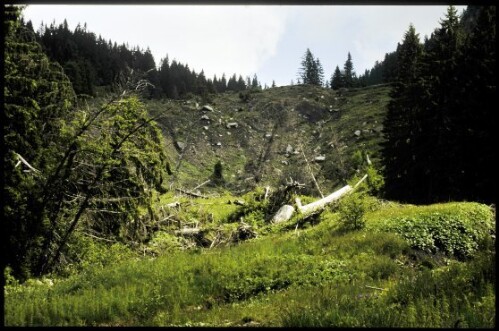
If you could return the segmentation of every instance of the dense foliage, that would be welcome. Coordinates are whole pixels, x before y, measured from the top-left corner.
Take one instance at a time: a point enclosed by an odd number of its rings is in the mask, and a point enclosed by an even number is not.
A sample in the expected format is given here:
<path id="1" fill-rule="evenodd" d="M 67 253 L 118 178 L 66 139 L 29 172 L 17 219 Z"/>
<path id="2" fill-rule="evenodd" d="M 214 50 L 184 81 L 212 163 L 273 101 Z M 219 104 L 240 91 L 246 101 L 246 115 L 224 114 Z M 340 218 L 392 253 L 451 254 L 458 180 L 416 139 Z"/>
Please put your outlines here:
<path id="1" fill-rule="evenodd" d="M 164 182 L 167 161 L 160 132 L 140 101 L 136 97 L 127 95 L 126 91 L 99 107 L 78 105 L 70 82 L 59 65 L 48 60 L 35 40 L 33 33 L 18 20 L 18 9 L 7 7 L 7 22 L 9 30 L 6 36 L 4 107 L 7 121 L 3 123 L 5 136 L 4 172 L 6 176 L 4 191 L 4 221 L 6 226 L 8 246 L 6 263 L 12 267 L 16 276 L 22 277 L 51 271 L 63 262 L 70 263 L 70 257 L 65 255 L 67 244 L 77 230 L 84 229 L 95 235 L 123 240 L 143 240 L 146 235 L 144 228 L 143 208 L 150 204 L 152 189 L 165 193 Z"/>
<path id="2" fill-rule="evenodd" d="M 424 44 L 420 43 L 414 27 L 410 26 L 397 52 L 398 72 L 388 113 L 384 124 L 387 141 L 384 150 L 384 156 L 387 198 L 420 203 L 454 200 L 494 201 L 496 194 L 495 183 L 493 121 L 495 109 L 496 78 L 495 73 L 495 7 L 478 7 L 470 6 L 460 19 L 452 5 L 441 25 Z"/>
<path id="3" fill-rule="evenodd" d="M 215 78 L 206 78 L 204 72 L 197 73 L 189 68 L 188 64 L 183 64 L 176 60 L 170 61 L 168 55 L 161 59 L 158 68 L 149 49 L 143 50 L 138 47 L 130 47 L 126 44 L 119 45 L 115 42 L 108 41 L 92 32 L 87 30 L 86 22 L 82 27 L 79 23 L 73 31 L 70 30 L 66 21 L 60 24 L 41 25 L 36 34 L 37 40 L 42 46 L 44 51 L 51 60 L 60 63 L 73 85 L 75 92 L 80 95 L 96 95 L 96 87 L 101 87 L 109 91 L 124 83 L 124 73 L 133 71 L 149 81 L 150 85 L 143 92 L 143 96 L 156 99 L 164 97 L 175 99 L 184 98 L 191 94 L 205 96 L 215 93 L 222 93 L 226 91 L 239 91 L 260 86 L 255 74 L 251 82 L 248 76 L 246 81 L 235 74 L 228 79 L 223 75 L 220 79 Z M 29 21 L 26 25 L 32 29 L 32 25 Z"/>

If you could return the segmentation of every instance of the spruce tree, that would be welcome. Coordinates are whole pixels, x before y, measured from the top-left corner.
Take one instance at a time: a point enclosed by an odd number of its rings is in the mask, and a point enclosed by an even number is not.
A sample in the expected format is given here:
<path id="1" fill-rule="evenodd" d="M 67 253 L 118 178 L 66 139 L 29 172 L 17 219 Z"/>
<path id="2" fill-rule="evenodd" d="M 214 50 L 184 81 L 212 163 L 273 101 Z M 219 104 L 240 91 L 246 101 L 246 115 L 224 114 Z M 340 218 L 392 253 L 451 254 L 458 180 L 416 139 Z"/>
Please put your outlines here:
<path id="1" fill-rule="evenodd" d="M 459 198 L 490 203 L 497 201 L 497 179 L 495 158 L 497 154 L 496 143 L 497 139 L 495 121 L 491 120 L 497 112 L 497 105 L 496 47 L 496 6 L 469 6 L 463 14 L 462 25 L 466 33 L 466 37 L 459 65 L 460 69 L 458 79 L 463 89 L 457 92 L 466 96 L 459 108 L 459 115 L 456 119 L 453 127 L 455 134 L 459 139 L 459 149 L 456 167 L 461 175 L 457 180 L 461 185 Z"/>
<path id="2" fill-rule="evenodd" d="M 299 72 L 299 76 L 302 80 L 302 84 L 322 85 L 323 75 L 323 69 L 320 63 L 319 59 L 314 59 L 314 57 L 310 50 L 307 48 L 301 63 L 301 67 Z"/>
<path id="3" fill-rule="evenodd" d="M 321 86 L 323 85 L 324 75 L 324 71 L 319 59 L 320 58 L 316 58 L 315 63 L 314 70 L 315 72 L 313 84 L 316 85 Z"/>
<path id="4" fill-rule="evenodd" d="M 383 124 L 386 141 L 383 145 L 382 153 L 385 167 L 385 189 L 388 198 L 403 201 L 409 200 L 414 196 L 416 189 L 411 186 L 418 168 L 415 163 L 420 161 L 415 156 L 415 145 L 419 140 L 421 133 L 415 123 L 421 110 L 418 105 L 418 101 L 420 94 L 418 82 L 422 49 L 419 38 L 412 23 L 405 34 L 404 39 L 397 52 L 398 56 L 398 74 L 392 92 L 387 114 Z"/>
<path id="5" fill-rule="evenodd" d="M 355 79 L 354 78 L 355 74 L 353 70 L 353 65 L 352 58 L 350 52 L 348 52 L 348 56 L 346 61 L 344 65 L 344 87 L 348 88 L 353 87 L 355 83 Z"/>
<path id="6" fill-rule="evenodd" d="M 414 142 L 418 148 L 414 152 L 418 167 L 413 178 L 418 181 L 418 187 L 422 191 L 416 195 L 421 201 L 430 202 L 446 200 L 455 195 L 458 184 L 454 181 L 459 178 L 455 168 L 449 168 L 449 162 L 456 162 L 460 152 L 454 147 L 457 142 L 455 132 L 452 128 L 453 123 L 460 109 L 463 97 L 460 92 L 462 83 L 458 81 L 457 71 L 462 70 L 457 62 L 461 51 L 462 38 L 457 11 L 453 6 L 449 6 L 445 17 L 440 23 L 440 27 L 435 30 L 431 37 L 425 45 L 425 54 L 423 60 L 422 76 L 420 85 L 423 90 L 418 101 L 419 106 L 424 107 L 424 113 L 417 117 L 416 124 L 421 132 L 419 141 Z"/>
<path id="7" fill-rule="evenodd" d="M 343 86 L 344 88 L 342 75 L 338 66 L 336 66 L 335 70 L 331 78 L 331 82 L 330 85 L 333 90 L 337 90 Z"/>
<path id="8" fill-rule="evenodd" d="M 210 179 L 211 179 L 211 181 L 214 185 L 219 186 L 223 185 L 225 182 L 225 180 L 223 176 L 223 168 L 222 164 L 220 160 L 219 159 L 215 165 L 214 164 L 214 169 Z"/>

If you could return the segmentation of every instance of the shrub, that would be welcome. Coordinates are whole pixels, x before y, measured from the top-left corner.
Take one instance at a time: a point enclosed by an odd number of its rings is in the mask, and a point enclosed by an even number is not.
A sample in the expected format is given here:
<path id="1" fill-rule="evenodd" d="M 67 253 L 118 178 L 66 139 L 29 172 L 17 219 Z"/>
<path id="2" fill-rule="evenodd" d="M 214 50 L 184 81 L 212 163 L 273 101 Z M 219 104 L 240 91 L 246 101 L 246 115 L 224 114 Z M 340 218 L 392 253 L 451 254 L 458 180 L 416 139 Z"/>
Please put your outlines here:
<path id="1" fill-rule="evenodd" d="M 414 248 L 433 253 L 440 251 L 450 256 L 455 256 L 462 259 L 472 256 L 481 246 L 485 244 L 494 228 L 493 215 L 491 210 L 488 206 L 476 203 L 449 203 L 445 204 L 436 204 L 428 206 L 411 206 L 386 208 L 370 215 L 369 228 L 376 231 L 394 232 L 398 233 Z"/>
<path id="2" fill-rule="evenodd" d="M 361 193 L 355 192 L 350 194 L 343 198 L 339 203 L 338 207 L 338 211 L 340 215 L 340 220 L 345 228 L 349 228 L 351 229 L 358 230 L 363 228 L 365 224 L 364 219 L 364 215 L 367 210 L 367 205 Z"/>

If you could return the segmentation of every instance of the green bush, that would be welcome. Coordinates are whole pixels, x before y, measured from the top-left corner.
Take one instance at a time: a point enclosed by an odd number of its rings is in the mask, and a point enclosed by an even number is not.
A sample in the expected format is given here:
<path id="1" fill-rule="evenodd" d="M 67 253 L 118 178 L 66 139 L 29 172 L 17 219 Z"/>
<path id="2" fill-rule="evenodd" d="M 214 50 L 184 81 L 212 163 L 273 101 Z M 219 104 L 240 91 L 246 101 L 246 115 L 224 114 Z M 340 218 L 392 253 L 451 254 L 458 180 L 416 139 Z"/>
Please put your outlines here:
<path id="1" fill-rule="evenodd" d="M 487 240 L 494 229 L 493 213 L 488 206 L 477 203 L 448 203 L 425 206 L 411 206 L 387 208 L 371 214 L 368 228 L 375 231 L 396 232 L 406 239 L 412 247 L 431 253 L 442 252 L 448 255 L 463 258 L 471 257 Z"/>
<path id="2" fill-rule="evenodd" d="M 364 198 L 362 194 L 357 192 L 353 192 L 345 197 L 343 197 L 339 203 L 338 207 L 338 211 L 340 215 L 340 221 L 346 229 L 358 230 L 363 228 L 365 224 L 364 217 L 368 207 Z"/>

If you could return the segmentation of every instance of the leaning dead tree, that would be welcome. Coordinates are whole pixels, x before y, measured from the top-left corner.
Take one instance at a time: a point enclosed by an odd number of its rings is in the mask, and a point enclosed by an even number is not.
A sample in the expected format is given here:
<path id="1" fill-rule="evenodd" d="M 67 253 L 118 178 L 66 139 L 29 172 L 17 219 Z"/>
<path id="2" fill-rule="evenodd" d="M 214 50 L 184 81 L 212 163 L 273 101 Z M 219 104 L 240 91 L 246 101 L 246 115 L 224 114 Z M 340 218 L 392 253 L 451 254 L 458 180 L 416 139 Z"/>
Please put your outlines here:
<path id="1" fill-rule="evenodd" d="M 306 205 L 302 205 L 301 201 L 298 197 L 295 200 L 297 206 L 297 210 L 301 215 L 306 216 L 311 214 L 322 209 L 327 205 L 339 199 L 356 188 L 367 178 L 367 173 L 363 178 L 358 181 L 354 186 L 347 185 L 327 196 L 321 199 Z M 275 215 L 272 220 L 273 223 L 278 223 L 283 222 L 289 220 L 293 216 L 294 212 L 294 207 L 289 205 L 283 205 Z"/>

